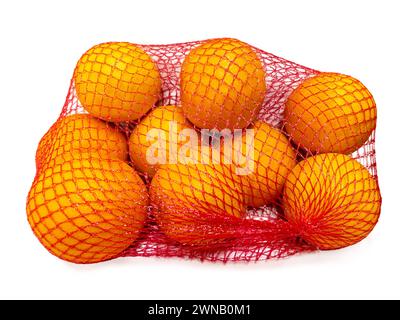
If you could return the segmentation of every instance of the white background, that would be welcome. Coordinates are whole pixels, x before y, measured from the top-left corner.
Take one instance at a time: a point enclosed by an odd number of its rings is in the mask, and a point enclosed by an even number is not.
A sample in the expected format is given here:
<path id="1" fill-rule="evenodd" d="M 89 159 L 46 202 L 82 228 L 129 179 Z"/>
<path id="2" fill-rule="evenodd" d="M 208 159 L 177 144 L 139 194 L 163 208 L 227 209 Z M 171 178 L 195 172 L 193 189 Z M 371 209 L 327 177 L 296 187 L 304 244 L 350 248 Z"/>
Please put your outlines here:
<path id="1" fill-rule="evenodd" d="M 1 1 L 0 8 L 0 122 L 0 298 L 87 298 L 180 299 L 223 298 L 230 299 L 305 298 L 400 298 L 400 198 L 399 177 L 400 98 L 399 1 L 249 1 L 105 1 Z M 25 217 L 25 199 L 34 175 L 34 153 L 39 140 L 61 110 L 75 63 L 83 52 L 96 43 L 107 41 L 128 41 L 140 43 L 169 43 L 203 39 L 223 36 L 235 37 L 265 50 L 313 68 L 350 74 L 362 80 L 374 95 L 378 105 L 377 147 L 379 180 L 383 197 L 382 218 L 371 235 L 358 245 L 343 250 L 303 255 L 279 261 L 262 262 L 255 264 L 215 264 L 175 259 L 125 258 L 94 265 L 73 265 L 57 259 L 45 251 L 31 232 Z"/>

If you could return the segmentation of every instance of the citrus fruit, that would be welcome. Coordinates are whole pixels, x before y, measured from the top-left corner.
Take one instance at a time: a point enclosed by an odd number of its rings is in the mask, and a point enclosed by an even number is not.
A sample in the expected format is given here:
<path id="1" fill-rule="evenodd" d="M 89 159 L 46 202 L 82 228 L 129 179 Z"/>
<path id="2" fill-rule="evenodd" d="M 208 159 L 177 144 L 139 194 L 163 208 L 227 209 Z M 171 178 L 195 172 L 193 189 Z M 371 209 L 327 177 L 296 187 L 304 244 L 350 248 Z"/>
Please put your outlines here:
<path id="1" fill-rule="evenodd" d="M 184 113 L 189 120 L 199 128 L 218 129 L 239 129 L 247 127 L 258 115 L 266 94 L 265 74 L 262 63 L 252 47 L 236 39 L 215 39 L 207 41 L 190 51 L 183 63 L 181 73 L 181 102 Z"/>
<path id="2" fill-rule="evenodd" d="M 235 174 L 239 173 L 240 183 L 242 187 L 246 205 L 253 207 L 257 207 L 270 204 L 276 201 L 280 195 L 287 176 L 296 164 L 296 153 L 286 137 L 282 132 L 266 123 L 257 120 L 252 128 L 254 135 L 252 140 L 247 138 L 244 132 L 242 136 L 242 143 L 238 145 L 233 145 L 232 160 L 234 166 Z M 237 172 L 240 168 L 244 172 Z"/>
<path id="3" fill-rule="evenodd" d="M 112 42 L 97 45 L 88 50 L 80 59 L 77 64 L 74 74 L 74 79 L 76 91 L 79 100 L 85 109 L 91 114 L 104 120 L 115 122 L 128 121 L 135 120 L 141 117 L 152 107 L 159 98 L 161 94 L 161 79 L 156 65 L 148 54 L 136 45 L 125 42 Z"/>
<path id="4" fill-rule="evenodd" d="M 75 263 L 92 263 L 114 258 L 123 252 L 131 243 L 137 239 L 142 228 L 147 214 L 148 196 L 146 187 L 134 170 L 125 163 L 119 160 L 103 160 L 93 157 L 89 154 L 76 154 L 66 153 L 49 161 L 49 163 L 37 177 L 28 195 L 27 204 L 27 212 L 28 220 L 36 236 L 51 253 L 60 258 Z"/>
<path id="5" fill-rule="evenodd" d="M 207 235 L 212 225 L 212 219 L 229 215 L 242 218 L 246 211 L 241 193 L 236 188 L 235 182 L 222 165 L 185 164 L 169 164 L 159 168 L 152 180 L 150 188 L 150 198 L 155 210 L 156 218 L 163 232 L 173 240 L 186 244 L 206 244 L 212 241 Z"/>
<path id="6" fill-rule="evenodd" d="M 136 169 L 153 177 L 155 173 L 161 164 L 178 162 L 180 149 L 187 141 L 179 138 L 179 134 L 185 129 L 191 129 L 197 135 L 192 126 L 186 119 L 180 107 L 172 106 L 162 106 L 154 109 L 135 127 L 129 139 L 129 146 L 130 158 Z"/>
<path id="7" fill-rule="evenodd" d="M 369 171 L 358 162 L 346 155 L 333 153 L 327 153 L 308 158 L 298 163 L 288 176 L 283 193 L 283 205 L 284 213 L 289 222 L 299 227 L 303 238 L 320 249 L 335 249 L 352 245 L 366 237 L 374 227 L 378 220 L 380 212 L 381 197 L 376 180 L 370 175 Z"/>
<path id="8" fill-rule="evenodd" d="M 38 168 L 45 162 L 66 152 L 96 153 L 101 157 L 106 159 L 110 158 L 123 160 L 127 160 L 128 156 L 128 145 L 127 140 L 124 134 L 110 124 L 87 114 L 73 114 L 59 119 L 44 136 L 41 140 L 38 147 L 36 155 L 36 163 Z"/>
<path id="9" fill-rule="evenodd" d="M 348 154 L 353 152 L 362 146 L 367 140 L 376 126 L 376 107 L 374 99 L 366 87 L 359 81 L 349 76 L 333 73 L 321 73 L 304 81 L 288 98 L 284 113 L 287 132 L 299 146 L 313 153 L 321 153 L 334 152 Z"/>

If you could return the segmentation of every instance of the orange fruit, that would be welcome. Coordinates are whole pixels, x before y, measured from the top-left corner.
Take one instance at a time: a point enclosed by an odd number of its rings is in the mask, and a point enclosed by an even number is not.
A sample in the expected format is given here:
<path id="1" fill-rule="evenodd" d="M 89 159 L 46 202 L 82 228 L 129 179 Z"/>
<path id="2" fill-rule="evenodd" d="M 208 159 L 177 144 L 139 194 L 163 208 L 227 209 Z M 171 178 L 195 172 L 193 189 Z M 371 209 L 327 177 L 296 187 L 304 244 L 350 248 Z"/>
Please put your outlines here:
<path id="1" fill-rule="evenodd" d="M 288 174 L 296 164 L 296 153 L 286 137 L 281 131 L 261 121 L 256 121 L 252 127 L 254 135 L 253 140 L 248 140 L 245 133 L 242 134 L 242 145 L 232 147 L 232 161 L 234 165 L 235 174 L 238 174 L 238 169 L 242 169 L 242 174 L 238 175 L 243 192 L 246 205 L 253 207 L 258 207 L 274 203 L 279 197 Z M 237 149 L 241 147 L 241 151 Z"/>
<path id="2" fill-rule="evenodd" d="M 161 80 L 159 72 L 156 65 L 148 54 L 136 45 L 124 42 L 114 42 L 110 43 L 104 43 L 94 46 L 83 55 L 78 62 L 74 74 L 74 79 L 76 91 L 79 100 L 85 109 L 91 114 L 101 119 L 114 122 L 129 121 L 135 120 L 143 116 L 157 101 L 161 94 Z"/>
<path id="3" fill-rule="evenodd" d="M 265 74 L 262 63 L 252 47 L 236 39 L 213 39 L 205 42 L 191 51 L 184 60 L 181 73 L 181 102 L 184 113 L 189 120 L 199 128 L 218 129 L 239 129 L 247 127 L 258 115 L 266 94 Z"/>
<path id="4" fill-rule="evenodd" d="M 359 81 L 349 76 L 333 73 L 321 73 L 304 81 L 288 98 L 284 114 L 287 132 L 299 146 L 311 152 L 318 153 L 336 152 L 348 154 L 360 148 L 367 140 L 376 126 L 376 107 L 374 99 L 366 87 Z"/>
<path id="5" fill-rule="evenodd" d="M 110 124 L 87 114 L 73 114 L 60 119 L 54 124 L 41 140 L 37 148 L 36 159 L 37 169 L 49 160 L 67 152 L 96 153 L 101 157 L 107 159 L 112 159 L 127 160 L 128 154 L 128 145 L 127 140 L 124 134 Z"/>
<path id="6" fill-rule="evenodd" d="M 192 125 L 187 121 L 180 107 L 172 106 L 162 106 L 154 109 L 135 127 L 129 139 L 130 158 L 136 169 L 153 177 L 160 165 L 167 163 L 177 163 L 179 159 L 179 152 L 182 145 L 186 143 L 186 139 L 179 139 L 179 134 L 185 129 L 193 129 Z"/>
<path id="7" fill-rule="evenodd" d="M 27 204 L 27 212 L 28 220 L 36 236 L 51 253 L 60 258 L 75 263 L 94 263 L 113 258 L 119 255 L 137 239 L 143 226 L 147 215 L 148 195 L 146 187 L 134 170 L 125 163 L 119 160 L 103 160 L 87 155 L 66 153 L 49 161 L 49 163 L 37 177 L 28 195 Z"/>
<path id="8" fill-rule="evenodd" d="M 211 243 L 212 239 L 207 235 L 212 225 L 212 219 L 229 215 L 241 217 L 245 214 L 246 210 L 241 192 L 237 189 L 234 179 L 229 175 L 223 165 L 185 164 L 169 164 L 160 167 L 153 178 L 150 188 L 150 198 L 155 210 L 156 218 L 163 232 L 170 238 L 183 244 L 200 245 Z"/>
<path id="9" fill-rule="evenodd" d="M 343 154 L 327 153 L 308 158 L 298 163 L 288 176 L 283 193 L 283 207 L 285 215 L 289 222 L 298 227 L 304 239 L 320 249 L 335 249 L 352 245 L 363 239 L 371 232 L 378 220 L 380 212 L 381 198 L 377 183 L 365 167 L 355 160 Z"/>

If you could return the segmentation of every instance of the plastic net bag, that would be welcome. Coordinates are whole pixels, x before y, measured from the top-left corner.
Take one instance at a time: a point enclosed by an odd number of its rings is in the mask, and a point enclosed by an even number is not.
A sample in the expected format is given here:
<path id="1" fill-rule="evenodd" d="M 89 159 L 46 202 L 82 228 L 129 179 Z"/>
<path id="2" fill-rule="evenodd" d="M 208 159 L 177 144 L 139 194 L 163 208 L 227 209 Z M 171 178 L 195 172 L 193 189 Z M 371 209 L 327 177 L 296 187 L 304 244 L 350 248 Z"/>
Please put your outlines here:
<path id="1" fill-rule="evenodd" d="M 33 231 L 44 246 L 58 258 L 77 263 L 92 263 L 123 256 L 149 256 L 193 258 L 212 261 L 253 261 L 284 257 L 305 251 L 337 249 L 357 243 L 369 234 L 379 219 L 381 199 L 377 179 L 374 142 L 376 119 L 376 107 L 373 97 L 363 84 L 350 76 L 316 71 L 275 56 L 237 40 L 224 38 L 170 45 L 140 45 L 128 43 L 105 43 L 93 47 L 82 56 L 75 69 L 66 101 L 59 118 L 40 141 L 36 156 L 37 172 L 27 199 L 27 216 Z"/>

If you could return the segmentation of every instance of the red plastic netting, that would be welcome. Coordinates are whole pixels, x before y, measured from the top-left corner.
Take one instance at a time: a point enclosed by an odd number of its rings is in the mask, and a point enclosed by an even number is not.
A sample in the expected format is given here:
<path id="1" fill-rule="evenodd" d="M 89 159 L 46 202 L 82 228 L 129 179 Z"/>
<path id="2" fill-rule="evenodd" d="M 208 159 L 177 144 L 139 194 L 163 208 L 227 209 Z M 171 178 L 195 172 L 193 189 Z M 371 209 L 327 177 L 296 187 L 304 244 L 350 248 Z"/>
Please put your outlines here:
<path id="1" fill-rule="evenodd" d="M 94 47 L 84 54 L 76 67 L 66 101 L 59 118 L 41 140 L 36 155 L 37 173 L 27 199 L 28 220 L 36 236 L 50 252 L 63 259 L 78 263 L 97 262 L 121 256 L 141 256 L 180 257 L 214 261 L 252 261 L 286 257 L 297 253 L 319 249 L 334 249 L 354 244 L 368 235 L 378 220 L 381 201 L 376 173 L 375 142 L 376 107 L 370 92 L 355 78 L 335 73 L 323 73 L 283 59 L 234 39 L 214 39 L 171 45 L 136 45 L 128 43 L 106 43 Z"/>

